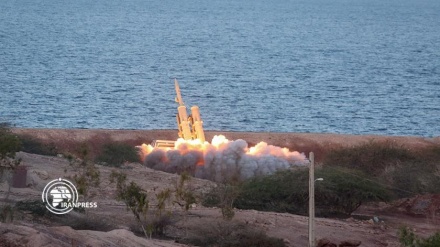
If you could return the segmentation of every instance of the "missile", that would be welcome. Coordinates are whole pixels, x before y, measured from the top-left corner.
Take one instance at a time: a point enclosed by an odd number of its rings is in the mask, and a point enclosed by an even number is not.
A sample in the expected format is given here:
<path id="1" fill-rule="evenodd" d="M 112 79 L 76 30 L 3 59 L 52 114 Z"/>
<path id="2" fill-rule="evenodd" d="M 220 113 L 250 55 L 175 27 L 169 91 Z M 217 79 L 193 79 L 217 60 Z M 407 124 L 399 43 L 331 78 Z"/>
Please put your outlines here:
<path id="1" fill-rule="evenodd" d="M 190 124 L 188 120 L 187 110 L 182 99 L 180 89 L 177 80 L 175 79 L 176 100 L 177 103 L 179 104 L 178 109 L 178 114 L 176 117 L 177 122 L 179 130 L 179 137 L 184 139 L 187 140 L 191 140 L 192 138 L 191 130 L 190 128 Z"/>
<path id="2" fill-rule="evenodd" d="M 203 127 L 203 121 L 202 121 L 200 116 L 199 107 L 197 106 L 192 106 L 191 109 L 192 123 L 194 139 L 199 139 L 203 144 L 205 141 L 205 137 Z"/>
<path id="3" fill-rule="evenodd" d="M 184 106 L 184 103 L 182 99 L 179 85 L 177 81 L 177 79 L 173 80 L 175 81 L 175 85 L 176 95 L 175 101 L 180 105 L 178 106 Z"/>

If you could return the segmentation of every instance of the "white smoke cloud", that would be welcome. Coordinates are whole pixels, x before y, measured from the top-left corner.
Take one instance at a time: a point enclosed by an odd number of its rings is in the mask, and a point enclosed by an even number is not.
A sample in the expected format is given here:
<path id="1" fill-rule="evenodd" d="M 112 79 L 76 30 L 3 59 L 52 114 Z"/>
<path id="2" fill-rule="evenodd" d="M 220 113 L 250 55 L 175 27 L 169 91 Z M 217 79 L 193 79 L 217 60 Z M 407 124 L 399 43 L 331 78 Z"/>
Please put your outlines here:
<path id="1" fill-rule="evenodd" d="M 178 173 L 186 171 L 197 177 L 218 181 L 223 181 L 227 179 L 246 179 L 251 177 L 260 175 L 271 174 L 279 170 L 287 169 L 293 166 L 301 166 L 307 164 L 305 155 L 295 151 L 291 152 L 288 149 L 270 145 L 264 142 L 260 142 L 255 146 L 249 148 L 247 142 L 241 139 L 233 141 L 229 141 L 223 136 L 215 136 L 211 143 L 201 143 L 197 140 L 191 141 L 187 141 L 180 139 L 176 142 L 174 149 L 170 149 L 154 148 L 149 145 L 143 144 L 141 149 L 144 156 L 144 164 L 151 168 L 174 173 Z"/>

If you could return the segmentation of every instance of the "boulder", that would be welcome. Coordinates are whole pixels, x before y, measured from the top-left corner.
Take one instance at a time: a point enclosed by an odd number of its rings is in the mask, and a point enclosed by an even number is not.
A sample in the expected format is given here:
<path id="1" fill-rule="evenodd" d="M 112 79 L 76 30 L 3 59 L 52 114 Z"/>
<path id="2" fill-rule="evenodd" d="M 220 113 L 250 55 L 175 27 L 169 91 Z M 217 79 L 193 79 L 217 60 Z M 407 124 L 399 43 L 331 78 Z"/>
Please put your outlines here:
<path id="1" fill-rule="evenodd" d="M 46 181 L 49 177 L 47 171 L 41 170 L 32 170 L 32 169 L 27 171 L 27 175 L 26 182 L 27 187 L 36 188 L 34 189 L 42 190 L 45 186 L 47 183 L 47 181 Z"/>
<path id="2" fill-rule="evenodd" d="M 355 240 L 345 240 L 347 241 L 342 241 L 339 245 L 339 247 L 356 247 L 361 245 L 361 241 Z"/>
<path id="3" fill-rule="evenodd" d="M 337 245 L 336 244 L 331 242 L 331 241 L 325 238 L 321 239 L 320 239 L 317 244 L 317 247 L 337 247 Z"/>

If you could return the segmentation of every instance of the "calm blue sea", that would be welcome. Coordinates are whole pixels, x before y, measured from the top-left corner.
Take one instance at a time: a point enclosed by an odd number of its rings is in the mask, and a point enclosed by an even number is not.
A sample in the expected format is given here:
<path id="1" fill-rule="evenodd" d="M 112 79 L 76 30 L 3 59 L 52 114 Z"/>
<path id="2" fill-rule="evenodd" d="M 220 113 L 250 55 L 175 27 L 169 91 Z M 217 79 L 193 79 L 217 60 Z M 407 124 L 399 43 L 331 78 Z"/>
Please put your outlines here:
<path id="1" fill-rule="evenodd" d="M 440 136 L 440 1 L 434 0 L 188 0 L 181 1 L 121 0 L 56 0 L 0 0 L 0 122 L 9 122 L 19 127 L 141 129 L 176 129 L 175 118 L 176 108 L 173 78 L 179 79 L 184 101 L 188 106 L 199 105 L 206 129 L 243 131 L 308 132 L 434 136 Z"/>

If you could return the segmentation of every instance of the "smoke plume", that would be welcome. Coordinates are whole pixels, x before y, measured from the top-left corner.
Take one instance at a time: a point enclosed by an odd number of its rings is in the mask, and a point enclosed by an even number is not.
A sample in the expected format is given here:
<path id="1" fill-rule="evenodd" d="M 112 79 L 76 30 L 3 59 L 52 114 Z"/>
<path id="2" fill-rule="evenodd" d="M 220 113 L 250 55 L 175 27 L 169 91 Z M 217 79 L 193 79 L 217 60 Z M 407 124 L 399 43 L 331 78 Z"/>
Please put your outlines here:
<path id="1" fill-rule="evenodd" d="M 178 173 L 186 171 L 194 176 L 221 182 L 230 179 L 246 179 L 255 176 L 268 174 L 272 174 L 278 170 L 287 169 L 293 166 L 300 166 L 306 164 L 306 156 L 295 151 L 291 152 L 288 149 L 270 145 L 264 142 L 260 142 L 255 146 L 249 148 L 247 142 L 241 139 L 233 141 L 229 141 L 222 135 L 214 137 L 211 143 L 206 142 L 202 143 L 198 140 L 187 141 L 180 139 L 175 143 L 175 147 L 170 149 L 154 148 L 150 145 L 142 144 L 141 149 L 144 160 L 144 164 L 148 167 L 155 169 L 173 173 Z"/>

